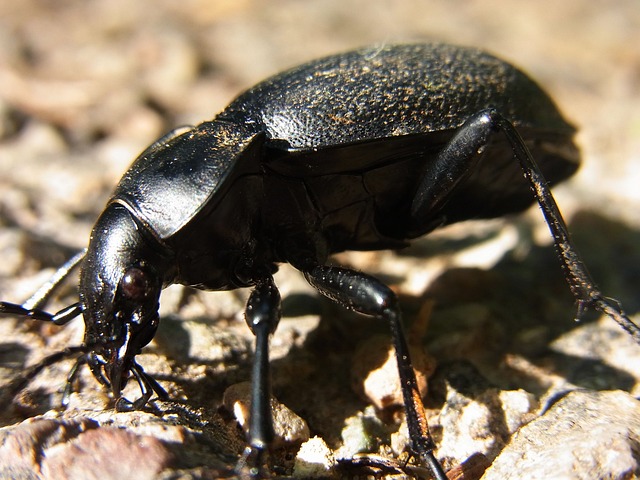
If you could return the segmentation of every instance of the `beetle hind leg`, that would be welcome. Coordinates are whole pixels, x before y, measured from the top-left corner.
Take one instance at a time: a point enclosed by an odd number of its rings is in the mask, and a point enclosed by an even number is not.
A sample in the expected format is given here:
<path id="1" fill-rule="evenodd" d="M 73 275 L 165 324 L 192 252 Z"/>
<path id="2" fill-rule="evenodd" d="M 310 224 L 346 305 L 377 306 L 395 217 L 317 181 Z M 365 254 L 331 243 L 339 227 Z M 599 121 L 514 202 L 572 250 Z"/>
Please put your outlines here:
<path id="1" fill-rule="evenodd" d="M 433 453 L 434 443 L 429 431 L 424 409 L 411 362 L 407 343 L 402 325 L 401 315 L 396 296 L 391 289 L 375 278 L 360 272 L 338 267 L 317 266 L 303 272 L 307 281 L 321 293 L 346 308 L 367 315 L 381 318 L 387 321 L 391 327 L 392 339 L 395 351 L 410 438 L 413 450 L 419 457 L 423 464 L 429 468 L 436 480 L 447 480 L 446 474 Z"/>
<path id="2" fill-rule="evenodd" d="M 540 206 L 548 226 L 554 239 L 554 244 L 564 275 L 575 298 L 578 306 L 576 318 L 579 319 L 589 307 L 609 316 L 630 334 L 640 344 L 640 327 L 629 318 L 616 300 L 604 296 L 594 282 L 570 237 L 568 229 L 543 175 L 523 140 L 512 123 L 498 112 L 492 109 L 486 109 L 470 117 L 439 154 L 434 164 L 424 174 L 411 207 L 411 217 L 414 224 L 420 226 L 422 222 L 446 203 L 452 196 L 457 186 L 468 177 L 481 157 L 481 153 L 488 144 L 491 136 L 500 132 L 504 134 L 512 148 L 514 160 L 518 161 L 536 199 Z"/>

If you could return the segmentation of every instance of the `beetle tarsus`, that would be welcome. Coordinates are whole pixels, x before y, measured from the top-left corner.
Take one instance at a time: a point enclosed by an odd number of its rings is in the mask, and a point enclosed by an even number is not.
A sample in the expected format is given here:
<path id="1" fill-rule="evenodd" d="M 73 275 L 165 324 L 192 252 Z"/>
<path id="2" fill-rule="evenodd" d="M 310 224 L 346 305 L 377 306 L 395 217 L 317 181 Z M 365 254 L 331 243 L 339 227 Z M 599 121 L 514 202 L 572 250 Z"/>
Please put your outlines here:
<path id="1" fill-rule="evenodd" d="M 131 368 L 131 371 L 136 379 L 141 392 L 141 396 L 132 402 L 124 397 L 120 396 L 116 401 L 115 405 L 116 411 L 120 412 L 133 411 L 141 409 L 148 403 L 154 393 L 156 393 L 160 399 L 164 400 L 168 398 L 168 394 L 164 388 L 151 376 L 147 374 L 137 362 L 134 362 Z"/>
<path id="2" fill-rule="evenodd" d="M 243 480 L 254 480 L 258 479 L 269 478 L 270 474 L 268 468 L 268 454 L 265 448 L 256 446 L 249 445 L 245 449 L 235 469 L 237 476 Z"/>
<path id="3" fill-rule="evenodd" d="M 88 362 L 88 355 L 81 355 L 74 363 L 67 376 L 67 380 L 64 388 L 60 403 L 61 407 L 63 410 L 67 408 L 69 404 L 71 395 L 73 391 L 73 386 L 80 370 L 80 367 Z"/>
<path id="4" fill-rule="evenodd" d="M 592 306 L 594 309 L 608 316 L 618 323 L 627 333 L 631 335 L 638 344 L 640 344 L 640 327 L 630 319 L 624 311 L 619 301 L 615 299 L 606 297 L 599 295 L 596 300 L 593 301 Z"/>

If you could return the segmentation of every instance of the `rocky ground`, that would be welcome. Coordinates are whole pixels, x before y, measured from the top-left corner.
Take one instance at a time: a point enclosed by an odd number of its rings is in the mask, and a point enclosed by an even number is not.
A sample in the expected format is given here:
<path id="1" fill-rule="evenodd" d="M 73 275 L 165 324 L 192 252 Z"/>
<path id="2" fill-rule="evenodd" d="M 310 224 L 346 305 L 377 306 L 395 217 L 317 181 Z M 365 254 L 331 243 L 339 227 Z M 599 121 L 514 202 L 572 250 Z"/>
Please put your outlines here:
<path id="1" fill-rule="evenodd" d="M 47 2 L 24 0 L 0 5 L 0 299 L 19 302 L 29 297 L 68 256 L 86 245 L 89 231 L 115 183 L 135 156 L 161 134 L 178 125 L 207 121 L 245 88 L 282 69 L 319 56 L 370 43 L 398 41 L 443 41 L 483 47 L 520 66 L 543 84 L 578 130 L 584 165 L 576 177 L 554 190 L 581 252 L 604 293 L 617 297 L 638 323 L 640 273 L 640 12 L 635 1 L 596 2 L 584 0 L 524 2 L 378 1 L 137 1 L 108 0 Z M 537 207 L 518 217 L 459 225 L 434 233 L 403 252 L 343 254 L 335 260 L 381 277 L 399 293 L 422 373 L 429 377 L 425 399 L 437 452 L 453 478 L 627 479 L 640 477 L 640 348 L 612 321 L 592 313 L 576 324 L 574 307 Z M 246 409 L 243 382 L 250 378 L 252 339 L 241 315 L 248 292 L 194 293 L 171 287 L 162 297 L 161 326 L 153 342 L 137 359 L 167 389 L 171 398 L 134 413 L 115 413 L 106 393 L 84 369 L 66 411 L 57 409 L 71 360 L 47 368 L 0 410 L 0 478 L 228 478 L 245 443 L 236 419 Z M 284 318 L 272 341 L 275 395 L 279 401 L 278 426 L 289 441 L 279 442 L 273 456 L 275 475 L 343 477 L 373 474 L 426 477 L 420 467 L 406 466 L 401 410 L 388 405 L 385 326 L 347 313 L 319 298 L 295 271 L 283 266 L 276 279 L 284 297 Z M 44 356 L 81 342 L 83 329 L 80 319 L 63 328 L 10 318 L 0 319 L 0 373 L 5 401 L 8 385 Z M 49 306 L 53 311 L 78 300 L 72 281 Z M 373 467 L 336 462 L 365 452 Z"/>

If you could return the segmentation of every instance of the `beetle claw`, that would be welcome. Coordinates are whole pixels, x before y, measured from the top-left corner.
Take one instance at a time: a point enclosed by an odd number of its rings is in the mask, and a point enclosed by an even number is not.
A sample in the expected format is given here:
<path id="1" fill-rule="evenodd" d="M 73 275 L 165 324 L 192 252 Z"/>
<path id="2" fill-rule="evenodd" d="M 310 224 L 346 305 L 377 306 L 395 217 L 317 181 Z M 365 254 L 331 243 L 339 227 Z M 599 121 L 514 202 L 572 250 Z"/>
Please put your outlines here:
<path id="1" fill-rule="evenodd" d="M 135 402 L 130 401 L 124 397 L 121 397 L 116 400 L 115 406 L 115 410 L 118 412 L 130 412 L 136 410 L 135 406 Z"/>
<path id="2" fill-rule="evenodd" d="M 237 464 L 235 470 L 236 474 L 243 480 L 252 480 L 270 477 L 267 467 L 267 459 L 268 455 L 265 449 L 263 448 L 252 446 L 247 446 L 244 451 Z"/>

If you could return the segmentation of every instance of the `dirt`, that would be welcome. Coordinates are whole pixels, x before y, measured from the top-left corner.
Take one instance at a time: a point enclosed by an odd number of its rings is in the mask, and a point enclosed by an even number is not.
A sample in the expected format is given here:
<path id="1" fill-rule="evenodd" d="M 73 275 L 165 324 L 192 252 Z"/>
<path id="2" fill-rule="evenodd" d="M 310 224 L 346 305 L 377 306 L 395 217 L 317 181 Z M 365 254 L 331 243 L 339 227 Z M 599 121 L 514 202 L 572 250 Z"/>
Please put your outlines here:
<path id="1" fill-rule="evenodd" d="M 554 191 L 580 251 L 603 292 L 618 299 L 638 323 L 640 262 L 640 14 L 635 1 L 597 2 L 586 0 L 525 2 L 377 1 L 137 1 L 109 0 L 48 2 L 25 0 L 0 5 L 0 300 L 22 303 L 72 254 L 87 245 L 90 229 L 124 170 L 145 147 L 174 127 L 209 120 L 246 87 L 300 62 L 363 45 L 384 42 L 439 41 L 482 47 L 520 66 L 544 86 L 577 129 L 583 164 L 577 175 Z M 586 389 L 590 403 L 606 398 L 592 392 L 612 390 L 626 392 L 630 411 L 640 392 L 640 350 L 612 320 L 590 313 L 579 324 L 538 207 L 522 215 L 484 222 L 469 222 L 434 233 L 401 252 L 340 254 L 336 261 L 378 276 L 398 291 L 407 324 L 416 323 L 425 304 L 434 304 L 422 342 L 431 376 L 425 398 L 432 430 L 446 467 L 458 469 L 470 458 L 483 467 L 462 478 L 478 478 L 520 429 L 568 391 Z M 86 369 L 82 369 L 68 408 L 60 411 L 61 392 L 73 360 L 57 363 L 36 376 L 1 412 L 0 476 L 13 478 L 91 478 L 119 478 L 136 471 L 138 478 L 216 478 L 230 476 L 245 443 L 232 412 L 220 406 L 226 388 L 251 378 L 252 337 L 242 315 L 248 291 L 202 293 L 171 286 L 162 296 L 160 330 L 137 360 L 169 392 L 169 401 L 153 400 L 143 412 L 115 413 L 110 397 Z M 364 393 L 362 367 L 354 353 L 387 332 L 386 325 L 347 313 L 318 297 L 295 270 L 284 266 L 276 276 L 284 301 L 284 317 L 272 343 L 274 396 L 302 419 L 333 455 L 353 456 L 361 447 L 396 462 L 403 444 L 397 432 L 403 415 L 392 407 L 377 413 Z M 82 341 L 83 325 L 79 318 L 63 328 L 10 317 L 0 318 L 0 379 L 5 387 L 45 356 Z M 576 470 L 573 478 L 624 478 L 626 469 L 639 476 L 637 450 L 633 459 L 584 475 Z M 274 472 L 291 475 L 298 445 L 294 442 L 273 451 Z M 74 277 L 47 308 L 54 312 L 77 301 Z M 498 464 L 518 478 L 532 478 L 530 470 L 518 470 L 517 454 L 510 453 Z M 630 421 L 628 438 L 637 437 L 640 427 Z M 466 428 L 465 413 L 480 416 Z M 139 393 L 131 385 L 126 392 L 132 399 Z"/>

